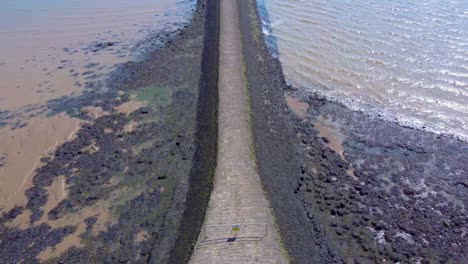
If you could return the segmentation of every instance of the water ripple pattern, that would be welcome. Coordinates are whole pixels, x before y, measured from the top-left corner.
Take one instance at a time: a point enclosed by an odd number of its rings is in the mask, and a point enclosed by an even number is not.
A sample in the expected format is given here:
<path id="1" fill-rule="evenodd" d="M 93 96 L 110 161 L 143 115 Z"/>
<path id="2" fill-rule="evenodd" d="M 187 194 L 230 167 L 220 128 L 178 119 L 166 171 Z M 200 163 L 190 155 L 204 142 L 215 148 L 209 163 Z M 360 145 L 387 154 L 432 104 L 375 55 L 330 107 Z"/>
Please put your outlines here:
<path id="1" fill-rule="evenodd" d="M 337 100 L 356 110 L 362 110 L 372 115 L 379 115 L 387 119 L 438 133 L 451 134 L 468 141 L 468 0 L 445 1 L 439 0 L 417 1 L 395 0 L 390 1 L 378 0 L 357 0 L 353 1 L 333 0 L 326 1 L 322 0 L 259 0 L 261 8 L 267 11 L 263 14 L 265 27 L 264 32 L 274 36 L 277 50 L 288 82 L 309 92 L 317 92 L 332 100 Z"/>

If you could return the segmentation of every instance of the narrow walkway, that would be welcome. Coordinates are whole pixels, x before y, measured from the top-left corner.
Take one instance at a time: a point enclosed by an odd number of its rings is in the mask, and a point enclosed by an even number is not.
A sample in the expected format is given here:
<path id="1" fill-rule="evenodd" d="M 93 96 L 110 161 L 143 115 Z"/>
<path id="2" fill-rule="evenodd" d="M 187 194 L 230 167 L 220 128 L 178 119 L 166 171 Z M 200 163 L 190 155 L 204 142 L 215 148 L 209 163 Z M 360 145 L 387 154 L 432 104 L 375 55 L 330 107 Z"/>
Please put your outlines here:
<path id="1" fill-rule="evenodd" d="M 259 177 L 255 171 L 254 162 L 251 157 L 251 134 L 248 118 L 245 81 L 242 74 L 243 64 L 240 34 L 238 24 L 237 0 L 221 0 L 221 7 L 219 85 L 219 136 L 217 165 L 214 182 L 214 187 L 210 200 L 203 229 L 200 234 L 195 250 L 190 262 L 194 264 L 203 263 L 287 263 L 286 259 L 281 250 L 269 204 L 263 192 Z"/>

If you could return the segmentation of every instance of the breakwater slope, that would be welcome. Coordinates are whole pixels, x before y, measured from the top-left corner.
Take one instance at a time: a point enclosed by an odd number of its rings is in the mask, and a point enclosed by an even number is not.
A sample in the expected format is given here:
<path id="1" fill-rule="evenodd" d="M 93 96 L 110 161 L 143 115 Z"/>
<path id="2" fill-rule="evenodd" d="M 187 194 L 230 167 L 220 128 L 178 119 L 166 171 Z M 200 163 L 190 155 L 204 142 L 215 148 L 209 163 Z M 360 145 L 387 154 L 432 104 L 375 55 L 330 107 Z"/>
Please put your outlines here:
<path id="1" fill-rule="evenodd" d="M 219 28 L 220 24 L 219 9 L 219 0 L 207 0 L 205 6 L 204 34 L 203 38 L 204 42 L 201 66 L 201 75 L 199 85 L 199 97 L 197 111 L 197 124 L 195 140 L 197 148 L 194 155 L 192 166 L 190 172 L 189 191 L 186 198 L 184 214 L 179 230 L 177 242 L 171 252 L 170 263 L 187 263 L 190 259 L 202 227 L 208 204 L 213 186 L 213 181 L 216 165 L 218 142 L 218 106 L 219 52 Z"/>
<path id="2" fill-rule="evenodd" d="M 243 56 L 246 60 L 246 78 L 250 99 L 250 104 L 252 115 L 253 140 L 258 171 L 263 187 L 267 193 L 283 239 L 292 261 L 296 263 L 333 263 L 334 259 L 330 253 L 322 234 L 315 231 L 319 225 L 310 221 L 304 211 L 303 204 L 292 192 L 297 180 L 300 176 L 300 160 L 297 156 L 295 147 L 297 142 L 284 98 L 283 91 L 286 86 L 279 61 L 271 56 L 265 43 L 260 18 L 258 14 L 256 1 L 239 1 L 238 6 L 240 14 L 240 26 L 242 37 Z"/>
<path id="3" fill-rule="evenodd" d="M 218 84 L 219 92 L 218 147 L 217 164 L 214 177 L 214 184 L 202 229 L 190 263 L 196 264 L 215 263 L 287 263 L 287 257 L 281 249 L 280 242 L 269 203 L 264 194 L 259 177 L 255 169 L 255 162 L 252 150 L 252 143 L 249 113 L 248 93 L 244 76 L 244 61 L 241 50 L 241 37 L 239 28 L 238 1 L 220 0 L 219 61 L 219 80 Z"/>

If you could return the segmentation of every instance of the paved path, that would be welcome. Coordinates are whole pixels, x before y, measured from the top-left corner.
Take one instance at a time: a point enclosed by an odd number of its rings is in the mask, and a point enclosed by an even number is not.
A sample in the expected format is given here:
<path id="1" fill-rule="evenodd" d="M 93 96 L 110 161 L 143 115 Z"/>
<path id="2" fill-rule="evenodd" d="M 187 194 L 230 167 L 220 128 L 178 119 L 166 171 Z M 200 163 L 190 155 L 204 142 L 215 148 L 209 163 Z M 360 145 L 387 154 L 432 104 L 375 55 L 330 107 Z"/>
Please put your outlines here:
<path id="1" fill-rule="evenodd" d="M 240 34 L 238 26 L 238 13 L 236 0 L 221 0 L 221 9 L 219 85 L 219 136 L 217 166 L 215 174 L 214 185 L 207 212 L 203 229 L 190 262 L 194 264 L 207 263 L 288 263 L 281 249 L 269 203 L 264 195 L 260 181 L 254 167 L 254 162 L 251 157 L 251 132 L 249 126 L 247 106 L 245 81 L 242 74 L 243 68 Z"/>

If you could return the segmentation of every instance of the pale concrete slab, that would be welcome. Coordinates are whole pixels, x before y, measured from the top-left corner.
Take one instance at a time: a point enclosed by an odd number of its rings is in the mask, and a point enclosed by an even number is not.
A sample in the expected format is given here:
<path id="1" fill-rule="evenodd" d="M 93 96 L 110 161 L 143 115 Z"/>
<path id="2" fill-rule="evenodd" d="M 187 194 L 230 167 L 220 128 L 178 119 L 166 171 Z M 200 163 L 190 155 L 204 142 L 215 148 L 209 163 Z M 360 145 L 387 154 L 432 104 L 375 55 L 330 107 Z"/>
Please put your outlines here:
<path id="1" fill-rule="evenodd" d="M 286 256 L 282 252 L 269 203 L 264 195 L 258 174 L 255 169 L 255 164 L 251 157 L 251 134 L 248 117 L 245 81 L 243 75 L 243 61 L 242 57 L 240 33 L 238 25 L 238 13 L 236 0 L 221 0 L 220 52 L 219 73 L 219 136 L 217 165 L 214 181 L 214 188 L 211 195 L 203 229 L 200 235 L 190 262 L 194 264 L 203 263 L 288 263 Z"/>

